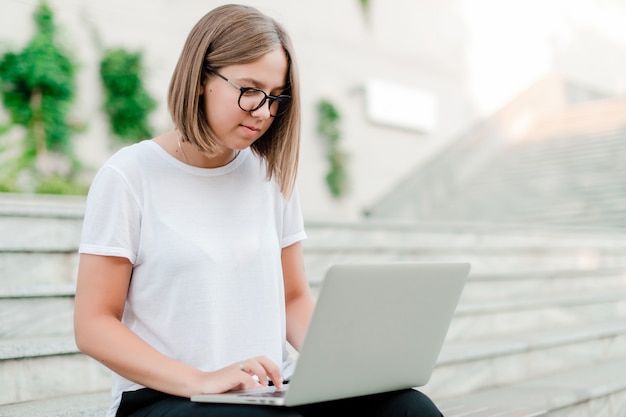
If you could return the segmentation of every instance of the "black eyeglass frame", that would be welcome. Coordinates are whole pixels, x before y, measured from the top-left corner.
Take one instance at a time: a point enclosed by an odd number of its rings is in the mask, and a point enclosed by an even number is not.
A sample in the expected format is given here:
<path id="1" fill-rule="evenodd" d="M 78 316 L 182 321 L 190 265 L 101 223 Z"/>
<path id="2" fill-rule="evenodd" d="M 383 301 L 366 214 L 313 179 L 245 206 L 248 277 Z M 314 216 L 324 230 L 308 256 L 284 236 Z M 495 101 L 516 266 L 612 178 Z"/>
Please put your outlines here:
<path id="1" fill-rule="evenodd" d="M 238 105 L 241 110 L 250 113 L 260 109 L 267 101 L 270 109 L 273 102 L 278 100 L 278 112 L 274 116 L 270 111 L 270 116 L 275 117 L 281 116 L 283 114 L 288 110 L 288 105 L 292 97 L 288 95 L 277 95 L 279 96 L 269 95 L 259 88 L 251 87 L 242 87 L 229 79 L 210 66 L 203 66 L 206 70 L 216 75 L 240 91 L 240 94 L 238 100 Z M 241 100 L 244 94 L 249 91 L 261 92 L 264 96 L 257 106 L 249 110 L 242 107 Z"/>

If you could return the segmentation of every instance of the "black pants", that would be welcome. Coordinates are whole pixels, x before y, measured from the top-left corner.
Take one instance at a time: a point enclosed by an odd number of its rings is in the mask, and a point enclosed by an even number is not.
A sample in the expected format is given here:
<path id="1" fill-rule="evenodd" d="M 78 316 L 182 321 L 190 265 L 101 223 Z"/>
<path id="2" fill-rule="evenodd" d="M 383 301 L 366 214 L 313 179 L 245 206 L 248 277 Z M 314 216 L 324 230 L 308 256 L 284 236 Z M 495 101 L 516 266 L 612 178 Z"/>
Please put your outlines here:
<path id="1" fill-rule="evenodd" d="M 444 417 L 431 400 L 421 392 L 411 389 L 325 402 L 321 402 L 308 405 L 292 407 L 278 407 L 272 406 L 194 403 L 187 398 L 173 396 L 146 388 L 136 391 L 124 393 L 116 417 L 236 417 L 240 416 L 251 417 L 306 417 L 334 415 L 384 417 Z"/>

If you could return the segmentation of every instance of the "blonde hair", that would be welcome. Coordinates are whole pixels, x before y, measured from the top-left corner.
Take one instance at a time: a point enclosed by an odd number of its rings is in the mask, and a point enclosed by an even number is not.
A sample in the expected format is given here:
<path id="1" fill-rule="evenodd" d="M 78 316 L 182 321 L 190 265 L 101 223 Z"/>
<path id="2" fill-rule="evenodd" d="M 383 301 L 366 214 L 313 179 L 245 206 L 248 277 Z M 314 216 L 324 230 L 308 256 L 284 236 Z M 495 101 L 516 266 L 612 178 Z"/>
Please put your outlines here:
<path id="1" fill-rule="evenodd" d="M 212 10 L 199 20 L 189 34 L 173 74 L 168 91 L 168 106 L 173 121 L 183 140 L 190 142 L 207 154 L 214 154 L 217 149 L 216 136 L 210 127 L 204 111 L 200 90 L 207 74 L 203 66 L 210 66 L 217 69 L 229 65 L 250 63 L 279 47 L 284 49 L 288 62 L 286 82 L 287 88 L 283 93 L 291 96 L 292 100 L 286 113 L 276 118 L 266 133 L 251 145 L 251 150 L 266 160 L 268 179 L 277 178 L 283 195 L 289 196 L 295 185 L 299 157 L 300 135 L 300 103 L 298 70 L 291 41 L 286 31 L 279 23 L 252 7 L 240 5 L 224 5 Z"/>

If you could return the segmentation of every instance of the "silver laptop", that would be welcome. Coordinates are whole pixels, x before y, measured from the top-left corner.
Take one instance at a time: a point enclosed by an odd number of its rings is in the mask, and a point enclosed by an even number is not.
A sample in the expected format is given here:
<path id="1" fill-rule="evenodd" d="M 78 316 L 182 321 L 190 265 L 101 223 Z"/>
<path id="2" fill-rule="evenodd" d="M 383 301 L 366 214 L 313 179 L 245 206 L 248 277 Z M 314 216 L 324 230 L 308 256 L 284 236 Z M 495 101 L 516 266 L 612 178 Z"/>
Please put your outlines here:
<path id="1" fill-rule="evenodd" d="M 423 386 L 428 382 L 434 369 L 470 269 L 470 264 L 465 262 L 389 262 L 385 263 L 343 263 L 330 266 L 322 283 L 315 310 L 292 376 L 281 392 L 272 387 L 224 393 L 192 396 L 191 401 L 292 406 Z"/>

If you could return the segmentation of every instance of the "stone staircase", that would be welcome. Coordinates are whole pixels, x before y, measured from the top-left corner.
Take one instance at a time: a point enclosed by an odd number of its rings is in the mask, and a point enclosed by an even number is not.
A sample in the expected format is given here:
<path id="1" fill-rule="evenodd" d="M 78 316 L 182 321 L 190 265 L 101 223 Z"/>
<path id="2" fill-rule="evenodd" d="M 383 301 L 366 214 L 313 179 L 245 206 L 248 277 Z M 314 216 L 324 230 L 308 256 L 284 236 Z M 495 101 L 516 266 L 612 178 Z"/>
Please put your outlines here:
<path id="1" fill-rule="evenodd" d="M 440 178 L 446 175 L 440 173 L 438 164 L 434 163 L 429 173 L 416 174 L 414 181 L 391 193 L 398 201 L 395 206 L 383 201 L 380 208 L 371 210 L 372 218 L 396 218 L 404 212 L 411 213 L 403 217 L 407 220 L 439 221 L 541 224 L 626 229 L 626 213 L 623 209 L 626 204 L 626 165 L 622 162 L 626 157 L 626 131 L 623 127 L 613 131 L 602 131 L 583 135 L 549 138 L 509 143 L 492 152 L 488 159 L 456 178 L 453 183 L 425 192 L 421 185 L 432 177 Z M 455 171 L 454 164 L 463 156 L 453 155 L 456 161 L 449 161 L 443 169 Z M 420 175 L 425 175 L 424 180 L 419 180 Z"/>
<path id="2" fill-rule="evenodd" d="M 29 196 L 0 194 L 0 387 L 0 404 L 28 402 L 77 393 L 86 393 L 109 389 L 109 374 L 95 361 L 79 353 L 73 341 L 73 301 L 77 263 L 77 240 L 80 236 L 84 198 L 57 197 L 33 198 Z M 12 411 L 4 411 L 0 405 L 0 416 L 21 415 Z"/>
<path id="3" fill-rule="evenodd" d="M 365 212 L 370 218 L 412 221 L 515 223 L 539 225 L 586 226 L 593 228 L 626 229 L 626 186 L 624 180 L 626 173 L 626 97 L 599 97 L 558 77 L 549 77 L 538 82 L 489 117 L 461 134 L 438 154 L 418 167 Z"/>
<path id="4" fill-rule="evenodd" d="M 587 228 L 449 223 L 396 223 L 388 221 L 368 221 L 356 223 L 308 222 L 309 239 L 304 242 L 306 267 L 312 287 L 318 288 L 327 267 L 334 262 L 350 260 L 465 260 L 472 263 L 472 270 L 431 381 L 423 389 L 444 409 L 446 417 L 626 416 L 626 237 L 621 233 Z M 72 311 L 78 243 L 84 205 L 83 198 L 0 194 L 0 387 L 0 416 L 33 416 L 102 417 L 108 405 L 109 375 L 99 363 L 77 352 L 72 336 Z"/>
<path id="5" fill-rule="evenodd" d="M 491 163 L 487 164 L 466 181 L 445 203 L 433 207 L 431 213 L 425 213 L 425 217 L 431 219 L 450 219 L 460 221 L 470 219 L 495 222 L 516 222 L 537 224 L 582 225 L 611 228 L 626 228 L 626 213 L 623 209 L 626 204 L 626 185 L 623 180 L 626 176 L 626 165 L 622 163 L 626 155 L 626 131 L 621 130 L 574 137 L 568 137 L 510 144 L 495 155 Z"/>

